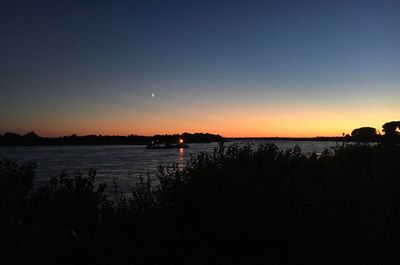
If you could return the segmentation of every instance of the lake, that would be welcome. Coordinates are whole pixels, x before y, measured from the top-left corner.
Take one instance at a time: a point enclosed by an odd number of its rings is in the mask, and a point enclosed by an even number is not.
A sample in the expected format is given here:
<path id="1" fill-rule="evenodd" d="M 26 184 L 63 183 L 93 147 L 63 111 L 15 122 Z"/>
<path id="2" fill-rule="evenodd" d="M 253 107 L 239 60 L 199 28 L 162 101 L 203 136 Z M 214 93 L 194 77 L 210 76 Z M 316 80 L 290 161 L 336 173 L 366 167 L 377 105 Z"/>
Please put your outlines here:
<path id="1" fill-rule="evenodd" d="M 20 163 L 35 162 L 37 166 L 35 181 L 35 187 L 42 185 L 48 181 L 52 177 L 57 176 L 63 171 L 69 173 L 73 173 L 77 171 L 86 174 L 90 168 L 94 168 L 97 172 L 96 179 L 97 183 L 106 182 L 111 184 L 114 180 L 123 191 L 129 191 L 131 186 L 137 182 L 139 176 L 145 176 L 149 173 L 153 178 L 157 172 L 158 165 L 168 166 L 177 163 L 181 168 L 185 165 L 191 155 L 196 155 L 202 152 L 213 152 L 214 148 L 218 146 L 218 143 L 204 143 L 202 144 L 190 144 L 190 148 L 184 149 L 148 149 L 142 145 L 105 145 L 57 146 L 20 146 L 0 147 L 0 158 L 6 158 L 14 160 Z M 301 148 L 304 153 L 315 152 L 319 153 L 325 149 L 335 146 L 337 142 L 297 141 L 273 141 L 281 149 L 291 148 L 297 145 Z M 256 146 L 259 144 L 272 141 L 254 140 L 252 141 L 238 141 L 237 144 L 253 144 Z M 226 143 L 227 147 L 233 142 Z"/>

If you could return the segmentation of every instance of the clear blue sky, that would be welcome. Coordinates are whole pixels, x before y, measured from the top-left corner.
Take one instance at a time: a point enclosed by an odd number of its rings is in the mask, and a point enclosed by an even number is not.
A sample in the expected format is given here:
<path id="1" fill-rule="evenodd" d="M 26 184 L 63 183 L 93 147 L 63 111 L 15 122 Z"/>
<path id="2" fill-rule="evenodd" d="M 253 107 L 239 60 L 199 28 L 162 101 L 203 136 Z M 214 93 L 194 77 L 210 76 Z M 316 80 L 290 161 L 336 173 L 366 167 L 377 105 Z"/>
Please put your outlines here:
<path id="1" fill-rule="evenodd" d="M 228 136 L 298 136 L 337 135 L 363 125 L 379 127 L 388 120 L 399 120 L 400 114 L 400 1 L 390 0 L 336 1 L 15 1 L 1 1 L 0 14 L 0 132 L 12 131 L 21 133 L 33 130 L 42 135 L 87 134 L 147 134 L 198 131 L 218 133 Z"/>

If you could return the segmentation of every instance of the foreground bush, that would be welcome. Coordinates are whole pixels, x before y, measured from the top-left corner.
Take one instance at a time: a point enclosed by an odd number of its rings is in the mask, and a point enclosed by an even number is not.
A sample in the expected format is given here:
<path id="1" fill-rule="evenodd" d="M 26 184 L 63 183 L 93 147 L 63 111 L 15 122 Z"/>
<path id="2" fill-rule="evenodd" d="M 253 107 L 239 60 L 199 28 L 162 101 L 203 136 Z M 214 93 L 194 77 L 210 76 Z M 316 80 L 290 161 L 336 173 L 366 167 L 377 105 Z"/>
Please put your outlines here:
<path id="1" fill-rule="evenodd" d="M 222 146 L 212 154 L 202 154 L 193 158 L 183 170 L 177 167 L 161 168 L 156 185 L 148 179 L 142 179 L 132 191 L 132 196 L 126 197 L 115 188 L 112 195 L 105 195 L 105 184 L 95 185 L 95 171 L 90 171 L 88 177 L 62 175 L 36 191 L 31 191 L 34 167 L 19 167 L 14 163 L 5 160 L 0 163 L 1 214 L 1 231 L 6 233 L 7 237 L 1 237 L 2 257 L 9 264 L 130 264 L 381 264 L 394 264 L 399 261 L 400 215 L 400 149 L 393 145 L 384 146 L 352 145 L 317 154 L 301 154 L 299 147 L 280 152 L 274 144 L 264 144 L 254 150 L 249 146 L 240 147 L 236 145 L 226 148 Z"/>

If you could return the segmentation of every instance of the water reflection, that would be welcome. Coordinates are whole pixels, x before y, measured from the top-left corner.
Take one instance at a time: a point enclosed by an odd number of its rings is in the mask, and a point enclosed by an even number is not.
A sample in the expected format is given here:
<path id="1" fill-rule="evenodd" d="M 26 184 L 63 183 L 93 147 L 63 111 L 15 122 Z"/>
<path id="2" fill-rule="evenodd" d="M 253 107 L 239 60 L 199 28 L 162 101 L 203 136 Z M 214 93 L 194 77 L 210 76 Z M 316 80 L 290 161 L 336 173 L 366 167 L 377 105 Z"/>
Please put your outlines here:
<path id="1" fill-rule="evenodd" d="M 0 158 L 8 158 L 23 163 L 31 161 L 36 162 L 38 167 L 36 171 L 35 186 L 39 186 L 47 183 L 50 178 L 58 175 L 63 171 L 72 174 L 76 171 L 84 173 L 88 172 L 90 168 L 97 169 L 97 174 L 96 179 L 99 183 L 106 182 L 110 183 L 114 180 L 119 184 L 122 190 L 130 191 L 130 187 L 136 183 L 139 176 L 145 176 L 149 173 L 153 176 L 157 175 L 159 165 L 166 166 L 177 164 L 179 168 L 183 168 L 192 155 L 196 155 L 202 152 L 212 153 L 219 143 L 199 144 L 191 144 L 190 148 L 170 149 L 148 149 L 144 146 L 116 145 L 104 146 L 22 146 L 0 147 Z M 314 151 L 319 152 L 326 148 L 336 145 L 336 142 L 301 142 L 281 141 L 276 143 L 280 149 L 290 148 L 297 145 L 306 153 Z M 266 141 L 238 141 L 240 145 L 250 144 L 254 142 L 254 147 Z M 227 147 L 233 143 L 226 143 Z"/>
<path id="2" fill-rule="evenodd" d="M 185 152 L 184 148 L 179 148 L 178 161 L 178 166 L 180 169 L 184 167 L 186 162 Z"/>

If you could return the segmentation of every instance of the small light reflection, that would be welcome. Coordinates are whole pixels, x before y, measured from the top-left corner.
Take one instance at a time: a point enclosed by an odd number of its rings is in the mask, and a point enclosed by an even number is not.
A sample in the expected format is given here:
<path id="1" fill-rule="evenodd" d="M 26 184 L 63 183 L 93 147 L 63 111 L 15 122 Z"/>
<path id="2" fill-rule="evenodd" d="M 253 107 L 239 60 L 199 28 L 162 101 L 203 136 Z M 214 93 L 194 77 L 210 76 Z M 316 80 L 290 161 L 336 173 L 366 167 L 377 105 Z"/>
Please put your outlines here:
<path id="1" fill-rule="evenodd" d="M 178 164 L 179 168 L 183 168 L 185 165 L 185 155 L 184 148 L 179 148 L 179 159 Z"/>
<path id="2" fill-rule="evenodd" d="M 180 159 L 183 159 L 184 157 L 184 148 L 179 148 L 179 155 Z"/>

